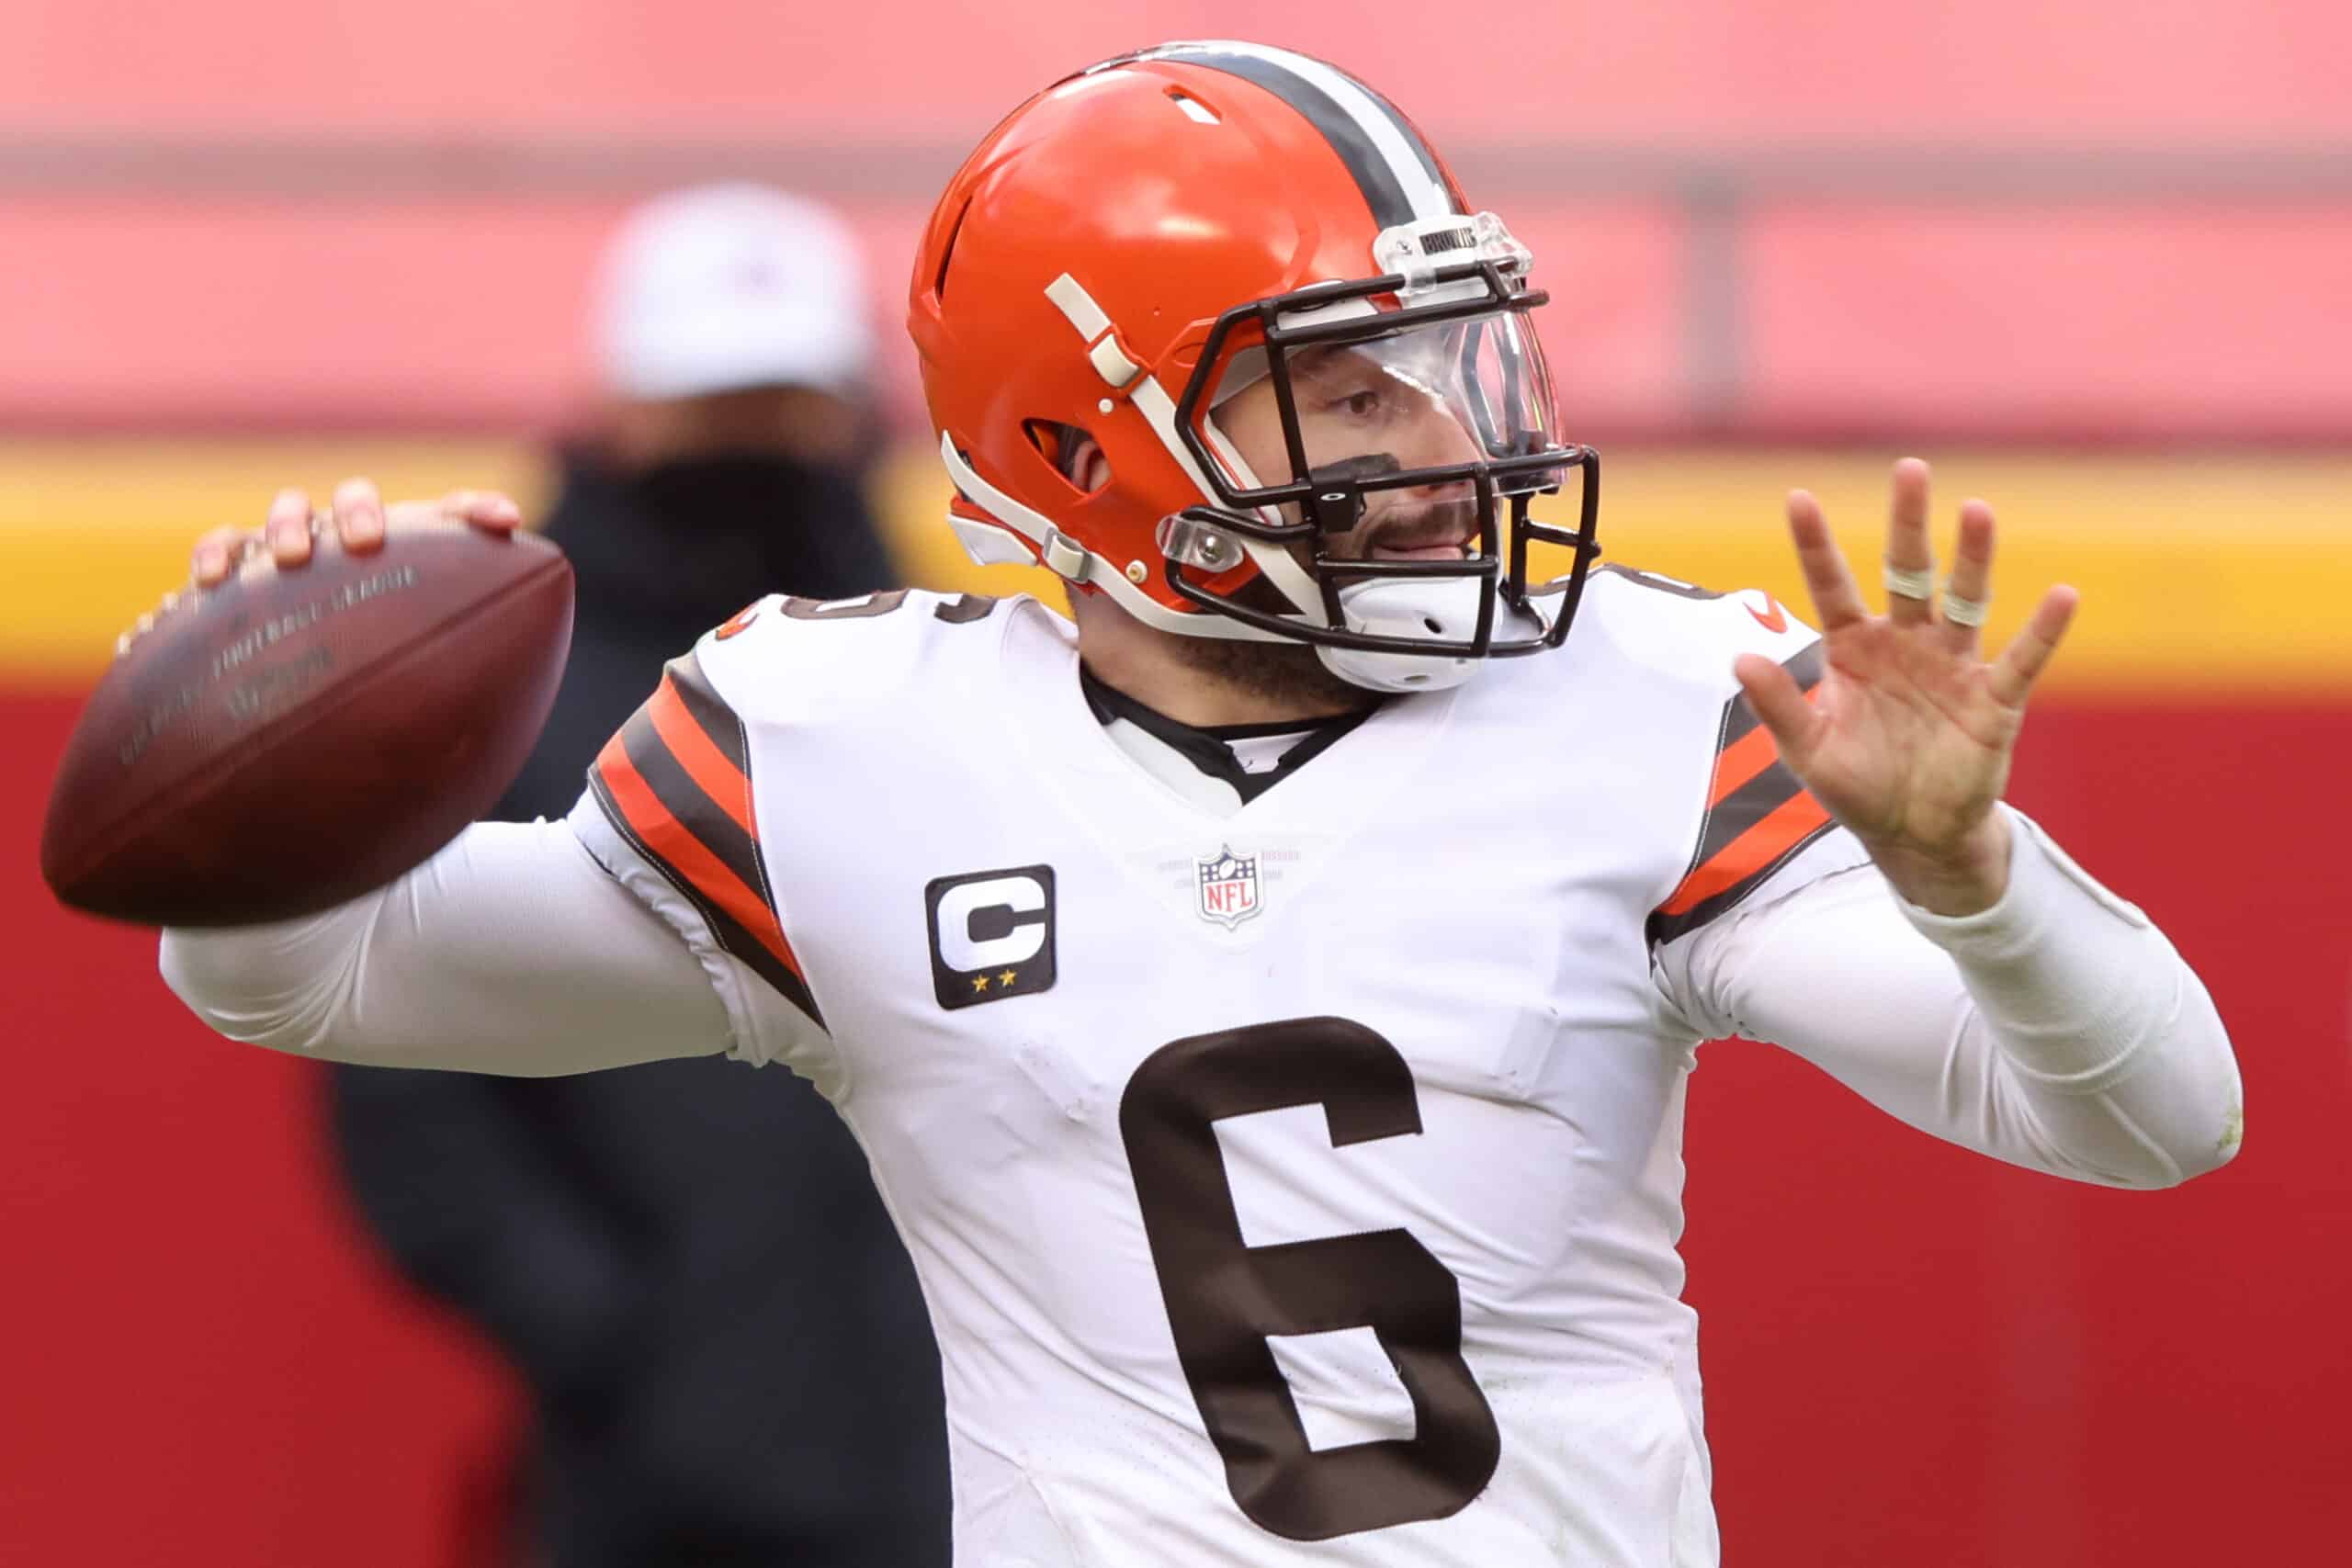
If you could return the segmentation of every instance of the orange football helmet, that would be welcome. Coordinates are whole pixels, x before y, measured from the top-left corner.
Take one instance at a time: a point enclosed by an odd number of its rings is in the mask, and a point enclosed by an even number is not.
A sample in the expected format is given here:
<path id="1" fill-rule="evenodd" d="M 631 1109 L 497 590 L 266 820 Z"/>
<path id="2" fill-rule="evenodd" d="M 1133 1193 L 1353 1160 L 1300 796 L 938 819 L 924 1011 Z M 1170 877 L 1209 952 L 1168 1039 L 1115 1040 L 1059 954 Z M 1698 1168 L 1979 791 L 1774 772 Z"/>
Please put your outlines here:
<path id="1" fill-rule="evenodd" d="M 1039 561 L 1084 591 L 1102 591 L 1151 626 L 1193 636 L 1306 641 L 1346 678 L 1385 691 L 1453 684 L 1484 658 L 1555 647 L 1566 632 L 1597 548 L 1598 457 L 1555 437 L 1552 385 L 1527 313 L 1548 298 L 1528 285 L 1531 256 L 1495 214 L 1471 211 L 1453 177 L 1411 121 L 1363 83 L 1312 57 L 1243 42 L 1172 43 L 1100 63 L 1048 87 L 1001 123 L 954 176 L 930 220 L 911 278 L 910 324 L 943 457 L 957 490 L 949 519 L 976 560 Z M 1409 462 L 1378 439 L 1334 462 L 1302 437 L 1301 365 L 1336 349 L 1458 432 L 1438 463 Z M 1458 558 L 1327 558 L 1324 546 L 1366 518 L 1366 496 L 1397 489 L 1476 498 L 1476 553 Z M 1217 419 L 1224 400 L 1268 379 L 1281 416 L 1287 472 L 1254 473 Z M 1530 499 L 1561 489 L 1570 469 L 1578 473 L 1578 522 L 1572 530 L 1534 522 Z M 1063 458 L 1073 432 L 1091 439 L 1107 460 L 1109 480 L 1082 492 Z M 1569 547 L 1569 570 L 1545 582 L 1528 581 L 1528 546 L 1539 538 Z"/>

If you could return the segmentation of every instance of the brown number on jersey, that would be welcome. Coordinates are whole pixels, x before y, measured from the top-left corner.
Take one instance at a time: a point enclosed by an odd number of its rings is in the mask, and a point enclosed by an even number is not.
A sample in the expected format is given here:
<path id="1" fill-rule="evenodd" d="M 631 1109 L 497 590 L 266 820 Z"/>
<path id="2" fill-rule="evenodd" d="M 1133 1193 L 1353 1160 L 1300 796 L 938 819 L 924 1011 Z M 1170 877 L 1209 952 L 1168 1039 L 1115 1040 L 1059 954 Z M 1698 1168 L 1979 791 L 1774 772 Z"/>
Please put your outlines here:
<path id="1" fill-rule="evenodd" d="M 1404 1228 L 1256 1247 L 1246 1245 L 1213 1123 L 1222 1118 L 1316 1103 L 1323 1107 L 1335 1147 L 1421 1132 L 1416 1089 L 1404 1057 L 1381 1035 L 1351 1021 L 1321 1016 L 1191 1036 L 1164 1046 L 1142 1063 L 1123 1094 L 1120 1119 L 1146 1231 L 1182 1365 L 1238 1505 L 1261 1528 L 1293 1540 L 1318 1540 L 1447 1517 L 1465 1506 L 1487 1486 L 1499 1458 L 1498 1425 L 1462 1354 L 1458 1280 Z M 1373 1327 L 1412 1402 L 1415 1436 L 1314 1451 L 1266 1337 L 1363 1327 Z"/>

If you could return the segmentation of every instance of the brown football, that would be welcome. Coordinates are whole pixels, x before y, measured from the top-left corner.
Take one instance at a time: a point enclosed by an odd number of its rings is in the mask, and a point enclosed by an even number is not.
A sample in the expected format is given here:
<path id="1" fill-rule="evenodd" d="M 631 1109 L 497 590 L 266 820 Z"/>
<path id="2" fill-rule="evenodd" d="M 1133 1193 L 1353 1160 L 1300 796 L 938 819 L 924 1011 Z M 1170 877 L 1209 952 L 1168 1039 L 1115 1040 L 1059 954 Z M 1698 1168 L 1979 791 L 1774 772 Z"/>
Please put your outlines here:
<path id="1" fill-rule="evenodd" d="M 213 926 L 259 922 L 319 911 L 382 884 L 425 859 L 488 809 L 518 773 L 544 722 L 567 659 L 572 615 L 572 571 L 559 549 L 533 535 L 503 536 L 453 524 L 393 526 L 381 550 L 355 557 L 322 536 L 311 565 L 285 572 L 251 565 L 217 589 L 174 597 L 129 639 L 83 709 L 51 790 L 41 843 L 42 874 L 62 902 L 92 913 L 147 924 Z"/>

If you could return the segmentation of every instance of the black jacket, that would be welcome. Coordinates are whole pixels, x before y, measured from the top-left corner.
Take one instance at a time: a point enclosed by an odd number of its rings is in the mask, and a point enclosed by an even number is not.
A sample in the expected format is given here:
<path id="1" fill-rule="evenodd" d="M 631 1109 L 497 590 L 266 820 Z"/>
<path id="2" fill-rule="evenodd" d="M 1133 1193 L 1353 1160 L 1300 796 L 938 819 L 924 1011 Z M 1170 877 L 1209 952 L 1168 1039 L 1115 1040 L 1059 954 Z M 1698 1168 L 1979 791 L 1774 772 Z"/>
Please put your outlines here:
<path id="1" fill-rule="evenodd" d="M 847 1568 L 924 1568 L 948 1561 L 947 1465 L 938 1359 L 910 1265 L 876 1198 L 862 1155 L 821 1097 L 786 1071 L 701 1057 L 550 1080 L 340 1067 L 332 1096 L 344 1167 L 362 1211 L 408 1275 L 484 1329 L 528 1379 L 541 1416 L 535 1533 L 550 1568 L 820 1564 Z M 814 516 L 695 519 L 684 530 L 650 516 L 639 490 L 574 459 L 546 531 L 567 548 L 578 575 L 575 641 L 553 716 L 499 815 L 522 819 L 570 810 L 593 755 L 652 689 L 663 662 L 761 592 L 776 590 L 835 598 L 888 585 L 892 572 L 862 503 L 815 484 Z"/>

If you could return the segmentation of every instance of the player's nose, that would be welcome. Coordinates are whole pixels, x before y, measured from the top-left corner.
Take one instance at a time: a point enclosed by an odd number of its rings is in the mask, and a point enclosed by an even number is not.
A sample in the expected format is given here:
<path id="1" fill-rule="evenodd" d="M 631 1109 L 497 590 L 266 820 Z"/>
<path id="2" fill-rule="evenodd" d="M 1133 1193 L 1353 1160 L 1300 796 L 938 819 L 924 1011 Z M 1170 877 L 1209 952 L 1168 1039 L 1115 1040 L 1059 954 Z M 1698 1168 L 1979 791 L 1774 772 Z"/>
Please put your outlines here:
<path id="1" fill-rule="evenodd" d="M 1459 419 L 1450 411 L 1431 405 L 1419 413 L 1406 435 L 1406 450 L 1397 454 L 1408 468 L 1452 467 L 1477 460 L 1481 449 Z M 1436 488 L 1450 490 L 1451 486 Z"/>

